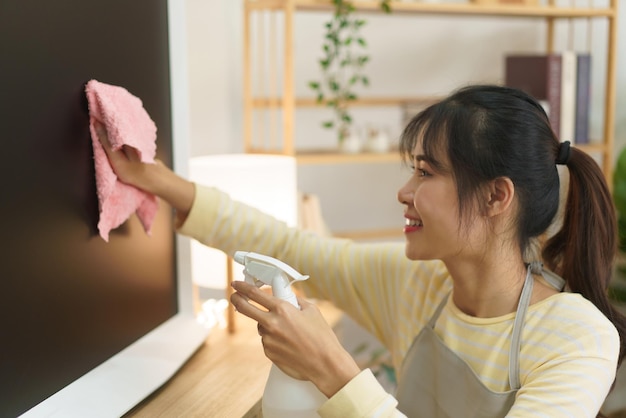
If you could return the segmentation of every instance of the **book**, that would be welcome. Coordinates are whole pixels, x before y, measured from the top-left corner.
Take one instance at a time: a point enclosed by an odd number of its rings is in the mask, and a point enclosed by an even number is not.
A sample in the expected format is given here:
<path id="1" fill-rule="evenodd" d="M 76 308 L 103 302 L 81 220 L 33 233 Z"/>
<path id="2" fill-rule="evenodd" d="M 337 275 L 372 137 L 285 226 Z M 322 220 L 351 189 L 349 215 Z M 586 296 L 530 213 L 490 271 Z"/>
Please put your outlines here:
<path id="1" fill-rule="evenodd" d="M 510 87 L 517 88 L 531 95 L 543 105 L 549 118 L 553 130 L 556 136 L 560 139 L 561 110 L 562 58 L 560 54 L 524 54 L 522 55 L 509 55 L 505 57 L 505 85 Z"/>
<path id="2" fill-rule="evenodd" d="M 539 0 L 471 0 L 471 3 L 482 5 L 505 5 L 526 6 L 539 6 Z"/>
<path id="3" fill-rule="evenodd" d="M 574 135 L 575 144 L 586 144 L 590 142 L 589 133 L 590 106 L 591 94 L 591 55 L 588 53 L 580 53 L 577 57 L 576 109 L 576 119 Z"/>
<path id="4" fill-rule="evenodd" d="M 574 51 L 568 50 L 561 53 L 562 60 L 561 73 L 561 111 L 559 137 L 561 141 L 566 141 L 575 142 L 574 137 L 576 118 L 576 88 L 577 80 L 576 76 L 577 70 L 577 55 Z"/>

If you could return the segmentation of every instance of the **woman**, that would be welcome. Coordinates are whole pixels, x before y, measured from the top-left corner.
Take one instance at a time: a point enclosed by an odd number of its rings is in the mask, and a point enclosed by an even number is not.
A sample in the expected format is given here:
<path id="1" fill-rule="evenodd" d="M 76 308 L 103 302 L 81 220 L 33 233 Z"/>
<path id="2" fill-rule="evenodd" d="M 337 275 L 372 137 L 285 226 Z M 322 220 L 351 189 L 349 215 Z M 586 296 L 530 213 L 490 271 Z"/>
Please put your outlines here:
<path id="1" fill-rule="evenodd" d="M 231 200 L 220 191 L 189 183 L 162 165 L 139 164 L 132 153 L 106 151 L 120 179 L 168 200 L 178 212 L 178 231 L 231 254 L 238 250 L 253 251 L 279 258 L 312 278 L 302 284 L 308 296 L 331 300 L 389 348 L 399 377 L 397 396 L 386 394 L 369 370 L 361 370 L 341 345 L 315 306 L 302 299 L 301 311 L 243 282 L 235 282 L 232 302 L 240 313 L 256 320 L 267 357 L 291 376 L 312 381 L 329 399 L 318 411 L 323 417 L 374 416 L 579 417 L 596 417 L 615 377 L 616 369 L 624 355 L 622 347 L 626 323 L 609 303 L 606 292 L 616 251 L 616 222 L 611 197 L 600 169 L 588 155 L 555 138 L 544 110 L 535 100 L 520 91 L 497 86 L 469 86 L 421 112 L 407 126 L 400 140 L 400 150 L 414 172 L 398 193 L 398 200 L 405 208 L 405 243 L 359 244 L 347 240 L 324 238 L 289 227 L 264 214 Z M 543 239 L 557 212 L 559 200 L 558 164 L 567 165 L 570 181 L 562 228 L 545 243 Z"/>

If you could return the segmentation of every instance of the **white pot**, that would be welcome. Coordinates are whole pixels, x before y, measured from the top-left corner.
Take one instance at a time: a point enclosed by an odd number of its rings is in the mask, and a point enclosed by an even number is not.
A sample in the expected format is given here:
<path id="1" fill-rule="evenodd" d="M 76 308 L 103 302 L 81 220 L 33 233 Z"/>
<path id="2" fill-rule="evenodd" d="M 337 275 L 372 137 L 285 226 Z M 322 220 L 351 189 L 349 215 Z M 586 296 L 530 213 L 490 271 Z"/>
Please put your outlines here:
<path id="1" fill-rule="evenodd" d="M 368 135 L 366 146 L 367 151 L 378 153 L 384 153 L 389 151 L 390 145 L 389 137 L 385 130 L 371 129 Z"/>
<path id="2" fill-rule="evenodd" d="M 347 133 L 345 133 L 344 138 L 340 141 L 339 147 L 342 152 L 349 153 L 357 153 L 361 152 L 363 147 L 361 139 L 355 129 L 349 129 Z"/>

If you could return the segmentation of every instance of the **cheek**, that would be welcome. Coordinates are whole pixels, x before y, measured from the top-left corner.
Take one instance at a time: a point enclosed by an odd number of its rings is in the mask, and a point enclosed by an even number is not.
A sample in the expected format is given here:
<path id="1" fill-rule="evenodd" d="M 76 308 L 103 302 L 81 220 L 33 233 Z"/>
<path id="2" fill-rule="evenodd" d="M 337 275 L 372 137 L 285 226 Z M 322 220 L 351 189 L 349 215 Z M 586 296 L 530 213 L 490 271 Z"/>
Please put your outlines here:
<path id="1" fill-rule="evenodd" d="M 438 186 L 434 184 L 424 184 L 415 189 L 413 202 L 418 211 L 423 211 L 431 216 L 441 217 L 444 218 L 457 217 L 458 205 L 455 192 Z"/>
<path id="2" fill-rule="evenodd" d="M 423 219 L 424 223 L 430 227 L 429 229 L 435 229 L 451 238 L 459 236 L 458 202 L 456 196 L 453 192 L 445 192 L 437 189 L 437 193 L 430 194 L 428 198 L 424 195 L 416 197 L 416 206 Z"/>

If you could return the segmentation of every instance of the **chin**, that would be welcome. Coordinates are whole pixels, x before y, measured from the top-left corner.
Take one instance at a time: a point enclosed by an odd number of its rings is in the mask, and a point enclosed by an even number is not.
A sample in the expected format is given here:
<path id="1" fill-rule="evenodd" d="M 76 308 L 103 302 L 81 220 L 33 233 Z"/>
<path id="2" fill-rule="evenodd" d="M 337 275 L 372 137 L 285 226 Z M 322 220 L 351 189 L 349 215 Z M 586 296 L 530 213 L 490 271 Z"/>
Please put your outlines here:
<path id="1" fill-rule="evenodd" d="M 411 247 L 408 243 L 405 247 L 405 255 L 409 260 L 418 261 L 423 261 L 439 259 L 436 255 L 430 254 L 422 249 L 415 248 L 415 247 L 411 248 Z"/>
<path id="2" fill-rule="evenodd" d="M 405 249 L 405 254 L 408 259 L 416 261 L 417 260 L 422 260 L 423 258 L 421 254 L 417 251 L 414 249 L 409 248 L 408 244 Z"/>

